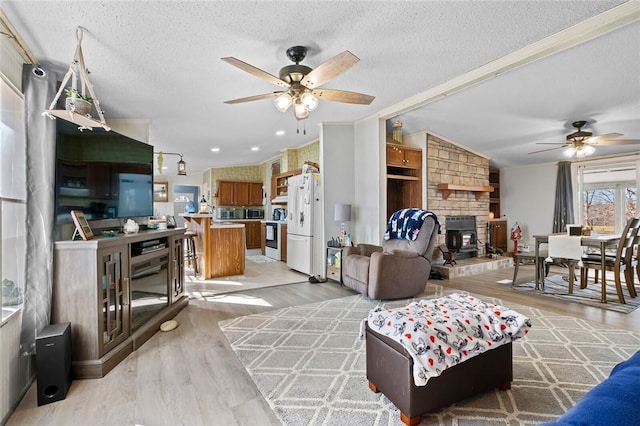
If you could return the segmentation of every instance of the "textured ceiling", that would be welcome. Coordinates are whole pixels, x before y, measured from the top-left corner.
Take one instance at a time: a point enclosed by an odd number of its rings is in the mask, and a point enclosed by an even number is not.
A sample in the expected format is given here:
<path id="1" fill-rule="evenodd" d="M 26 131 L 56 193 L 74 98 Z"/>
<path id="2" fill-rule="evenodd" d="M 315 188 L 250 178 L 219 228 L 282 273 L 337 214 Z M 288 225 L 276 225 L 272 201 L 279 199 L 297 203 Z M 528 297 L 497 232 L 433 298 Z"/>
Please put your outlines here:
<path id="1" fill-rule="evenodd" d="M 404 100 L 617 6 L 621 1 L 467 1 L 389 2 L 211 1 L 2 1 L 0 6 L 42 65 L 53 67 L 62 76 L 74 54 L 76 26 L 85 28 L 82 46 L 91 81 L 107 118 L 150 119 L 150 142 L 159 150 L 183 153 L 191 173 L 205 168 L 259 163 L 287 149 L 317 139 L 319 122 L 352 122 L 390 108 Z M 593 133 L 618 132 L 629 138 L 640 138 L 640 25 L 637 21 L 623 28 L 400 115 L 407 132 L 429 130 L 487 156 L 499 167 L 560 160 L 562 152 L 526 155 L 539 148 L 535 142 L 563 142 L 573 120 L 589 119 Z M 300 122 L 300 134 L 292 112 L 279 113 L 269 100 L 227 106 L 223 101 L 279 90 L 272 85 L 219 60 L 231 55 L 275 75 L 289 62 L 284 51 L 292 45 L 306 45 L 310 50 L 303 64 L 314 67 L 347 49 L 361 59 L 353 68 L 321 87 L 366 93 L 377 97 L 369 107 L 323 101 L 307 120 Z M 598 154 L 621 150 L 598 148 Z M 285 130 L 285 136 L 276 136 L 276 130 Z"/>

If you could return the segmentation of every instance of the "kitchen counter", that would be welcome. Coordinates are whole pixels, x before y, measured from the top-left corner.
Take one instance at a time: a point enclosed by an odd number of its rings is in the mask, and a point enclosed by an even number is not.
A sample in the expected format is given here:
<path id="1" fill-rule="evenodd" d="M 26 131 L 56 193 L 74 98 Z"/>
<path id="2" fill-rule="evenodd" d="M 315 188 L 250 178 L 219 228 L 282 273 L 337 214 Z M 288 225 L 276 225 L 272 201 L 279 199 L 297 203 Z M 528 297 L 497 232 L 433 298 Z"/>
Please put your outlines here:
<path id="1" fill-rule="evenodd" d="M 188 230 L 197 232 L 195 238 L 196 254 L 202 275 L 206 279 L 225 276 L 240 275 L 244 273 L 245 261 L 245 225 L 241 223 L 236 223 L 227 220 L 221 221 L 216 220 L 212 214 L 185 214 L 180 215 L 185 218 Z"/>

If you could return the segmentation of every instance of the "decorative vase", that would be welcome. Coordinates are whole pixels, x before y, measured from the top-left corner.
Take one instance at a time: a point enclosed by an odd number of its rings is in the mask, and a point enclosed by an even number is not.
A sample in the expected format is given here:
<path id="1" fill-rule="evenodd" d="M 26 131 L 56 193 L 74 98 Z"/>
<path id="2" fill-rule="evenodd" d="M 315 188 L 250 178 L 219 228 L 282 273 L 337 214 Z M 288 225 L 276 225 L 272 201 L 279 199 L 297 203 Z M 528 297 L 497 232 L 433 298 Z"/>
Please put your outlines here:
<path id="1" fill-rule="evenodd" d="M 123 228 L 125 234 L 134 234 L 138 232 L 139 230 L 139 226 L 136 222 L 131 219 L 128 219 Z"/>
<path id="2" fill-rule="evenodd" d="M 90 116 L 91 109 L 92 103 L 82 99 L 76 97 L 75 99 L 71 97 L 67 97 L 65 105 L 66 110 L 70 110 L 82 115 L 86 116 Z"/>

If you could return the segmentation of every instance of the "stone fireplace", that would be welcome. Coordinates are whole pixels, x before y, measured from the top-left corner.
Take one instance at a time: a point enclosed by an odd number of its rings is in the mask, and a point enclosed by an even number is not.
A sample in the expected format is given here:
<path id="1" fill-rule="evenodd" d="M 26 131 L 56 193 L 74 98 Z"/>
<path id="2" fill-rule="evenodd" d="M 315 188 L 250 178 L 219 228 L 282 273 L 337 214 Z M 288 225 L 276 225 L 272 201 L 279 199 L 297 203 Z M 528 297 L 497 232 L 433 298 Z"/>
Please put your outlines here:
<path id="1" fill-rule="evenodd" d="M 445 194 L 443 190 L 438 188 L 438 184 L 445 183 L 468 186 L 489 186 L 489 162 L 487 158 L 464 149 L 432 134 L 427 134 L 427 208 L 438 215 L 443 232 L 439 235 L 438 244 L 445 244 L 450 250 L 454 249 L 459 252 L 457 259 L 465 258 L 482 257 L 486 254 L 484 244 L 487 240 L 487 228 L 490 198 L 488 192 L 476 192 L 461 190 L 456 190 L 449 194 Z"/>
<path id="2" fill-rule="evenodd" d="M 467 215 L 465 216 L 449 216 L 445 218 L 446 240 L 446 245 L 449 250 L 457 252 L 457 258 L 460 259 L 475 257 L 478 255 L 477 238 L 476 217 Z"/>

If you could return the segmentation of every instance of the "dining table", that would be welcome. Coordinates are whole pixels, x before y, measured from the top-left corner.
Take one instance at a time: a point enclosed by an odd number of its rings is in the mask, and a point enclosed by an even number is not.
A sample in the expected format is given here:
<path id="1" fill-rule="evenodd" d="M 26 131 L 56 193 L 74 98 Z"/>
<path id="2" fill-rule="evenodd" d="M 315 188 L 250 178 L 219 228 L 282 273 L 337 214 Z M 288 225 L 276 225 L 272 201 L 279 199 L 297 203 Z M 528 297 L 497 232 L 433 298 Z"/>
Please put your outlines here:
<path id="1" fill-rule="evenodd" d="M 599 235 L 580 236 L 580 246 L 587 247 L 599 248 L 601 255 L 601 270 L 606 272 L 606 259 L 604 255 L 606 249 L 611 248 L 615 248 L 619 242 L 621 237 L 619 234 L 597 234 Z M 549 237 L 556 235 L 568 235 L 565 233 L 557 233 L 553 234 L 534 235 L 535 243 L 535 260 L 536 264 L 535 279 L 535 290 L 544 291 L 544 276 L 540 274 L 539 261 L 546 261 L 539 256 L 540 250 L 540 244 L 549 244 Z M 606 290 L 606 282 L 602 278 L 601 283 L 602 286 L 601 297 L 601 303 L 607 303 Z M 575 263 L 581 259 L 567 259 L 570 264 L 570 268 L 574 268 Z M 570 280 L 573 280 L 573 273 L 570 273 Z M 571 288 L 573 283 L 571 282 Z"/>

